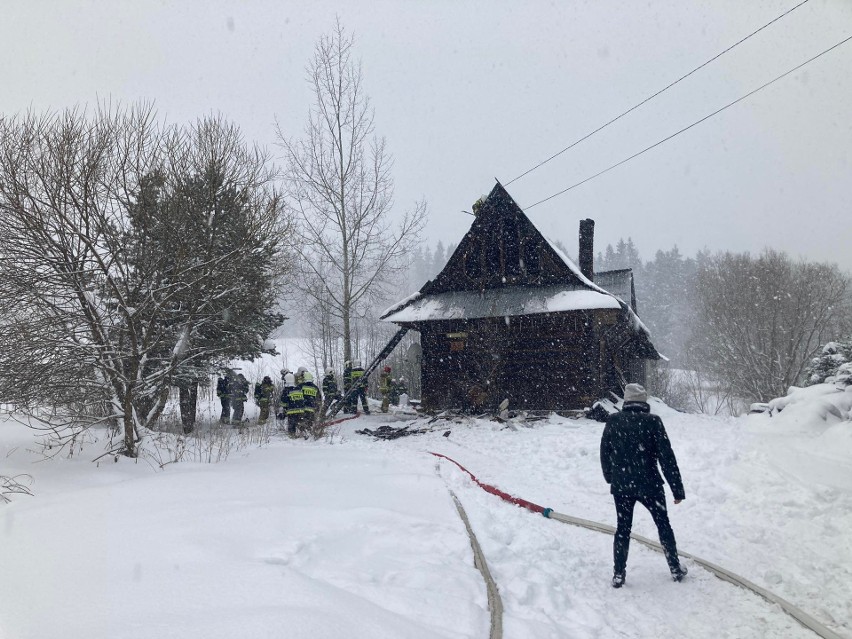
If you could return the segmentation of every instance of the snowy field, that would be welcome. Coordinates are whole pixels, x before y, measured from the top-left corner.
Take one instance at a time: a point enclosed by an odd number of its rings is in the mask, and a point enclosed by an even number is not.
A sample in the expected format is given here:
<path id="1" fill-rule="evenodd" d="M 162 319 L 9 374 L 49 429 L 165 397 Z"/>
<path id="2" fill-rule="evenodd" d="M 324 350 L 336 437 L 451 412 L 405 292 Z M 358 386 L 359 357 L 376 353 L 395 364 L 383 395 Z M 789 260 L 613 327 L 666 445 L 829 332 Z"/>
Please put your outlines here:
<path id="1" fill-rule="evenodd" d="M 72 457 L 41 461 L 31 432 L 11 420 L 0 424 L 0 475 L 32 474 L 34 497 L 20 496 L 0 508 L 0 635 L 1 639 L 196 638 L 485 638 L 489 622 L 485 588 L 449 490 L 463 502 L 504 603 L 504 636 L 508 639 L 651 637 L 815 637 L 774 605 L 716 578 L 688 560 L 689 577 L 681 584 L 670 581 L 663 556 L 632 543 L 625 588 L 611 589 L 611 537 L 539 517 L 484 492 L 453 465 L 427 454 L 428 450 L 451 456 L 488 484 L 563 513 L 614 525 L 614 508 L 599 469 L 598 444 L 603 425 L 592 421 L 557 418 L 509 428 L 491 421 L 435 422 L 435 431 L 386 442 L 353 433 L 403 419 L 404 415 L 373 415 L 340 424 L 331 442 L 292 441 L 274 434 L 266 446 L 237 449 L 219 464 L 179 463 L 156 469 L 144 461 L 90 461 L 104 450 L 102 443 L 90 443 Z M 825 395 L 809 389 L 808 402 L 789 402 L 782 413 L 729 419 L 680 414 L 656 403 L 652 408 L 664 418 L 684 478 L 687 500 L 669 508 L 679 548 L 734 571 L 794 603 L 845 638 L 852 635 L 852 423 L 848 419 L 850 392 Z M 656 539 L 650 516 L 638 507 L 633 531 Z M 804 409 L 830 402 L 837 410 Z"/>

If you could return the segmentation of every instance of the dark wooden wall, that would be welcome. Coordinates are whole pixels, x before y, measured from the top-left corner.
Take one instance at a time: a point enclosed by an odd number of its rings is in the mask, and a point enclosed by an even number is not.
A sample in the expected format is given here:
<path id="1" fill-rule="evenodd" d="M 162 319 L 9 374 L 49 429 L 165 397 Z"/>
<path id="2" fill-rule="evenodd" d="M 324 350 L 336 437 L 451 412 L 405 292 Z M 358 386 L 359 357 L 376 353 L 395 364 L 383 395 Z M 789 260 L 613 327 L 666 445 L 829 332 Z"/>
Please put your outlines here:
<path id="1" fill-rule="evenodd" d="M 610 391 L 620 394 L 625 381 L 645 381 L 635 378 L 639 371 L 644 371 L 644 361 L 633 352 L 629 341 L 617 344 L 606 340 L 619 338 L 620 313 L 614 309 L 550 314 L 540 314 L 508 318 L 491 318 L 428 322 L 419 326 L 423 352 L 421 376 L 423 405 L 427 410 L 454 409 L 472 409 L 477 393 L 483 402 L 481 410 L 492 410 L 507 397 L 513 410 L 567 410 L 587 407 Z"/>

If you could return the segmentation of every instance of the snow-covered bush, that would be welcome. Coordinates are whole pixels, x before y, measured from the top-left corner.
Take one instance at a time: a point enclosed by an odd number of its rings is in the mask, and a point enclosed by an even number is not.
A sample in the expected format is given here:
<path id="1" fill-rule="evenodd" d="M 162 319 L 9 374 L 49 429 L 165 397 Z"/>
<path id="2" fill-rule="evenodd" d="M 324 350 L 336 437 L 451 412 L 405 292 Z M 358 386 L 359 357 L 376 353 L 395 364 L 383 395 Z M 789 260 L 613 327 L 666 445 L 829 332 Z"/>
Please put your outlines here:
<path id="1" fill-rule="evenodd" d="M 844 341 L 827 343 L 823 348 L 820 354 L 812 359 L 810 364 L 805 371 L 805 385 L 809 386 L 826 382 L 830 378 L 844 377 L 848 380 L 852 374 L 852 338 Z"/>

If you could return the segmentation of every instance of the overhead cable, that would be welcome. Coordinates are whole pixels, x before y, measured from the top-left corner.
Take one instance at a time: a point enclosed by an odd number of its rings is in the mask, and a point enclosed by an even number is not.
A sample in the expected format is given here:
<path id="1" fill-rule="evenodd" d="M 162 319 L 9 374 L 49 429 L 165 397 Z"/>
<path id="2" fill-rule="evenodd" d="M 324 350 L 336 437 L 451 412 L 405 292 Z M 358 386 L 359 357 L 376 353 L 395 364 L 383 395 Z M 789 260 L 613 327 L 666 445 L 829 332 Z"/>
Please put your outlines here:
<path id="1" fill-rule="evenodd" d="M 781 79 L 791 74 L 831 51 L 852 40 L 852 35 L 848 37 L 802 63 L 769 81 L 757 88 L 700 119 L 655 143 L 601 171 L 582 180 L 556 193 L 524 208 L 528 210 L 540 204 L 563 194 L 596 178 L 660 145 L 703 122 L 734 105 L 744 100 Z"/>
<path id="2" fill-rule="evenodd" d="M 506 187 L 532 172 L 609 126 L 687 78 L 725 54 L 809 1 L 804 0 L 741 39 L 700 65 L 622 113 L 577 140 L 568 146 L 506 183 Z"/>

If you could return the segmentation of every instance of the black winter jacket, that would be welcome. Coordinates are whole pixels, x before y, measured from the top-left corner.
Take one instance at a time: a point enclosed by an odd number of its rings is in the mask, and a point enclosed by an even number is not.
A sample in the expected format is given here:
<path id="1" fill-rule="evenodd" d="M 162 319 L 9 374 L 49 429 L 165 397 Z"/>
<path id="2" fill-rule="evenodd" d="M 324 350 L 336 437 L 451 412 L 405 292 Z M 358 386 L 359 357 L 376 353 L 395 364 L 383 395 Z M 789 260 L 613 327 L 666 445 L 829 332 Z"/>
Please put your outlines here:
<path id="1" fill-rule="evenodd" d="M 611 494 L 653 495 L 664 487 L 658 468 L 659 463 L 675 499 L 684 499 L 685 495 L 681 477 L 675 456 L 661 419 L 651 414 L 648 404 L 644 402 L 627 402 L 621 412 L 611 415 L 607 420 L 601 440 L 600 455 L 604 478 L 611 486 Z"/>

